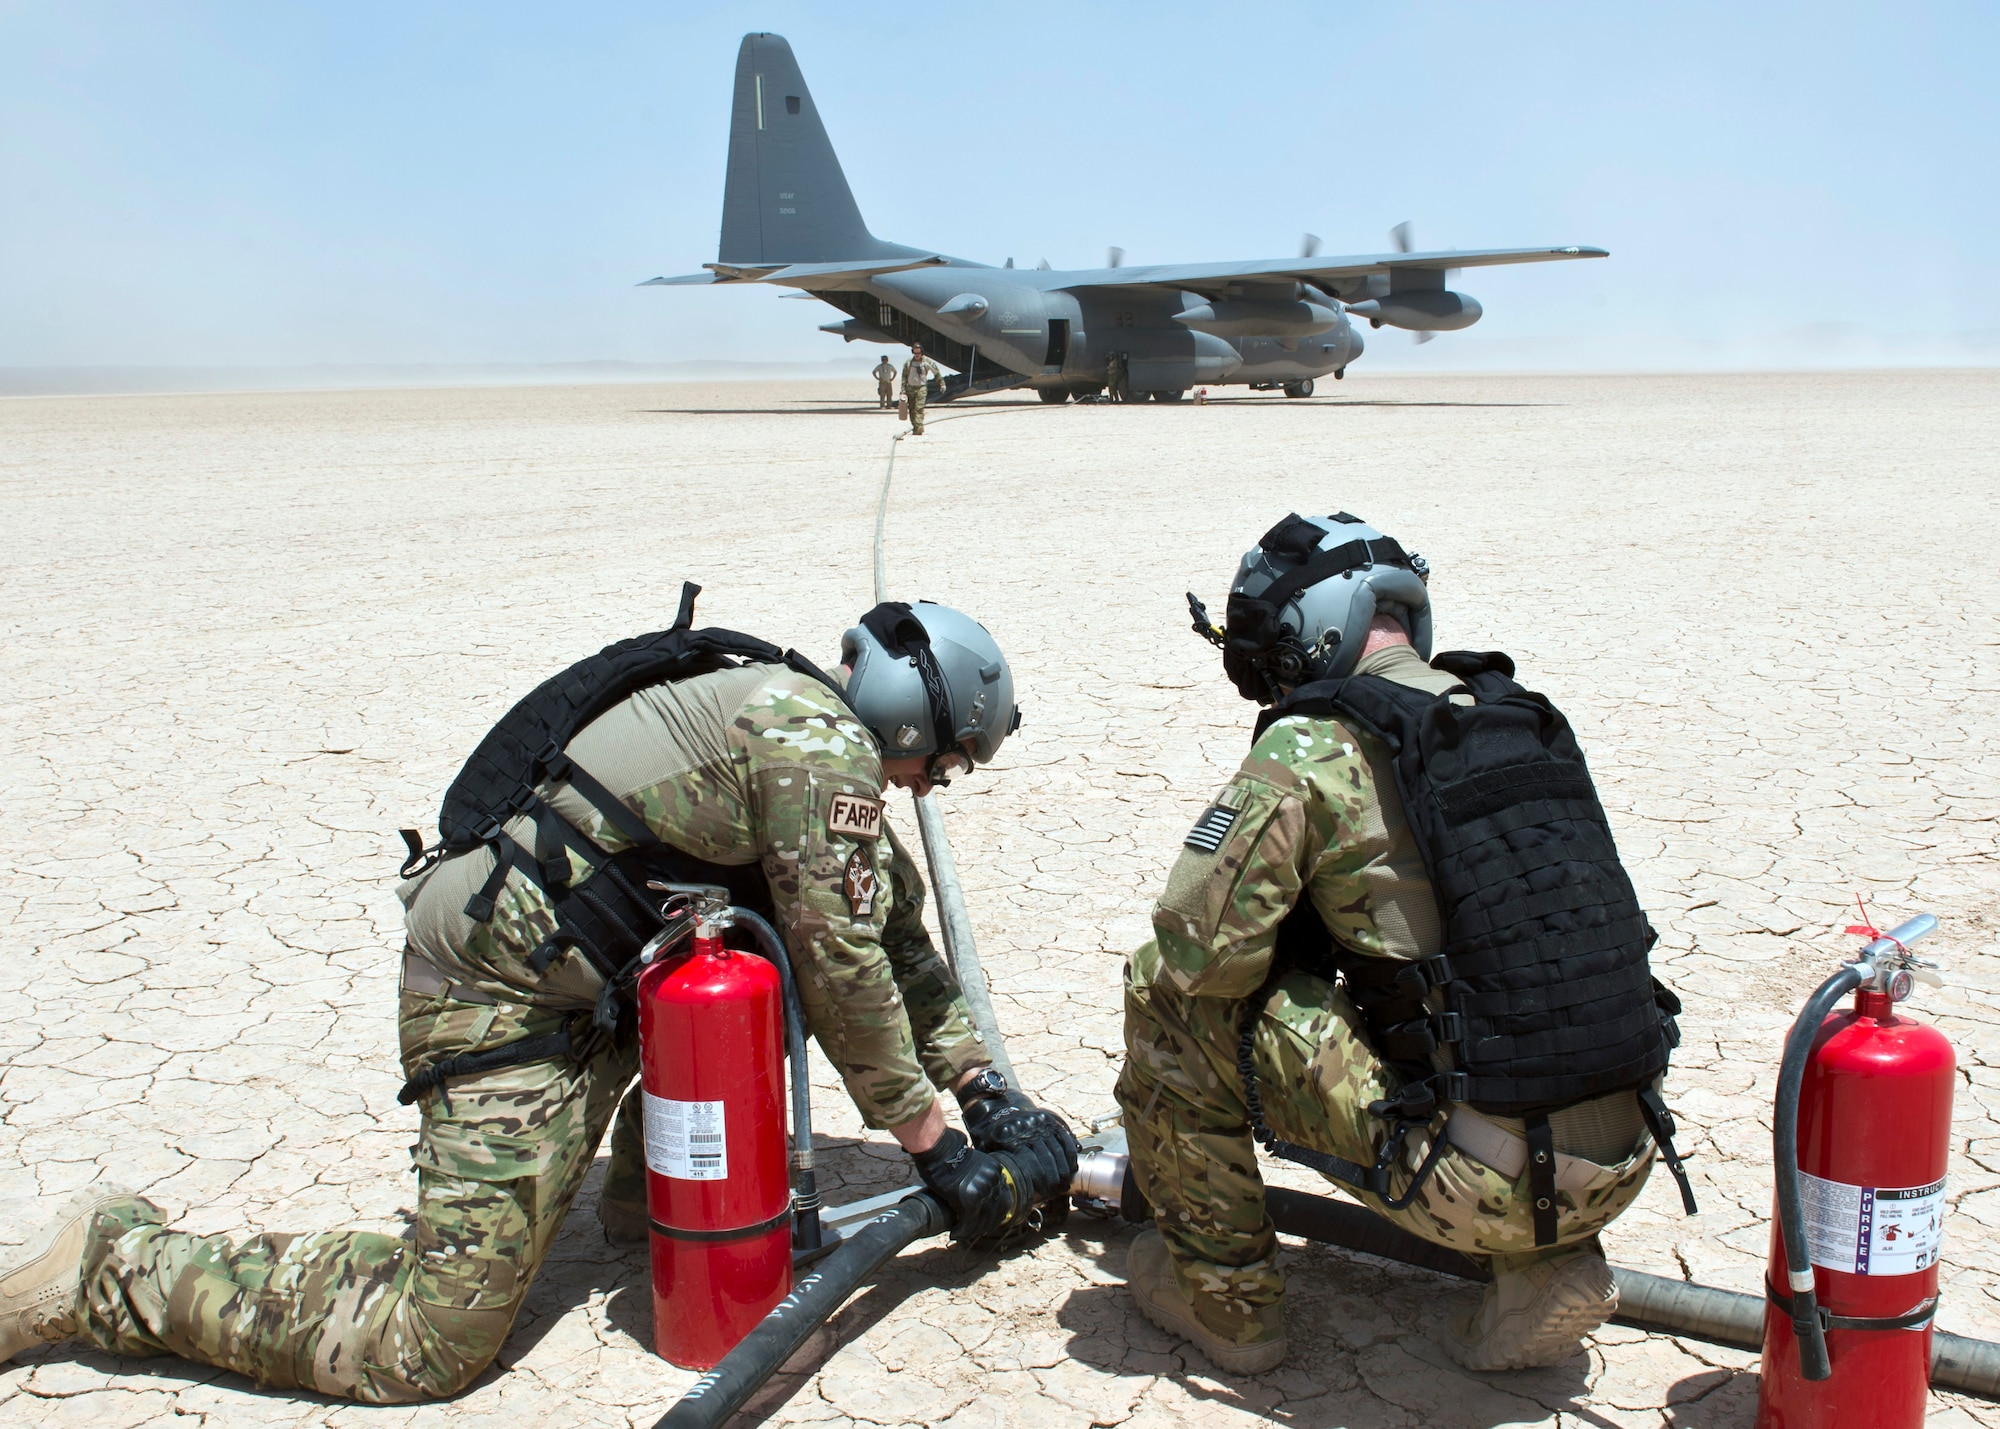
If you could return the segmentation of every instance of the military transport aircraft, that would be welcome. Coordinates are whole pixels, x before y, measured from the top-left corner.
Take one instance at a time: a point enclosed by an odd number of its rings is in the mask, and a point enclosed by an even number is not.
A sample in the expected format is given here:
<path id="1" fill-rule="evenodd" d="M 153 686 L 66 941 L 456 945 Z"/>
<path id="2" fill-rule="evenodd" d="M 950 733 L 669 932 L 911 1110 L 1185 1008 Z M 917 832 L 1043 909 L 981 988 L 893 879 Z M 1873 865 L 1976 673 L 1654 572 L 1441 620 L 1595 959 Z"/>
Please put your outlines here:
<path id="1" fill-rule="evenodd" d="M 718 260 L 696 275 L 654 278 L 644 286 L 759 282 L 800 289 L 847 315 L 823 329 L 851 341 L 920 345 L 951 373 L 939 397 L 1028 385 L 1052 404 L 1102 389 L 1112 353 L 1124 353 L 1132 397 L 1176 402 L 1195 384 L 1281 387 L 1289 397 L 1310 396 L 1316 376 L 1341 376 L 1365 346 L 1352 318 L 1428 334 L 1465 328 L 1482 316 L 1477 300 L 1446 288 L 1450 269 L 1608 256 L 1604 249 L 1581 246 L 1317 257 L 1310 237 L 1303 256 L 1288 259 L 1128 267 L 1080 270 L 997 268 L 875 238 L 864 223 L 788 42 L 773 33 L 745 35 L 738 55 Z M 1405 225 L 1395 232 L 1399 250 L 1411 247 Z"/>

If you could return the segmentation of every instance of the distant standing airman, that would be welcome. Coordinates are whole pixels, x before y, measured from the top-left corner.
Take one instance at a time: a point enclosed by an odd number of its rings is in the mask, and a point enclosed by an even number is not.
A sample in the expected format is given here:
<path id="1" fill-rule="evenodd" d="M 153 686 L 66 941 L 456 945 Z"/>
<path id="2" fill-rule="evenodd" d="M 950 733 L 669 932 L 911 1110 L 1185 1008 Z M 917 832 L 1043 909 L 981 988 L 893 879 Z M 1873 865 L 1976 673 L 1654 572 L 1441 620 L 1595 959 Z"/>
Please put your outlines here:
<path id="1" fill-rule="evenodd" d="M 877 381 L 878 393 L 878 408 L 889 409 L 894 408 L 894 384 L 897 374 L 897 369 L 885 353 L 871 373 Z"/>
<path id="2" fill-rule="evenodd" d="M 1107 375 L 1106 396 L 1109 401 L 1120 402 L 1128 399 L 1126 358 L 1123 352 L 1112 352 L 1107 359 Z"/>
<path id="3" fill-rule="evenodd" d="M 926 358 L 920 343 L 912 346 L 912 357 L 902 366 L 901 379 L 903 396 L 908 405 L 908 413 L 914 435 L 924 434 L 924 415 L 928 381 L 942 381 L 942 372 L 936 363 Z"/>

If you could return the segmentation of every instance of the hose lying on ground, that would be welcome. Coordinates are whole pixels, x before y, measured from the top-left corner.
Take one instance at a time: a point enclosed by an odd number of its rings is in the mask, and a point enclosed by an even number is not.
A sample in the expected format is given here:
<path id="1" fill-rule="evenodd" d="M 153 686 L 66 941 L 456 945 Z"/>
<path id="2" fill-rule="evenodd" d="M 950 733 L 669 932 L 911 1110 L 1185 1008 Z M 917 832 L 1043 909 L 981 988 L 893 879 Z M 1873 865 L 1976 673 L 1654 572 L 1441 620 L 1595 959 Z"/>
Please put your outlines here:
<path id="1" fill-rule="evenodd" d="M 942 1205 L 928 1193 L 916 1192 L 891 1209 L 848 1231 L 838 1246 L 795 1284 L 793 1292 L 772 1309 L 718 1366 L 703 1376 L 657 1423 L 654 1429 L 717 1429 L 884 1263 L 912 1242 L 948 1231 L 950 1219 Z"/>
<path id="2" fill-rule="evenodd" d="M 1761 1351 L 1765 1310 L 1764 1298 L 1613 1266 L 1620 1302 L 1614 1321 L 1647 1330 L 1673 1334 L 1752 1351 Z M 1406 1232 L 1360 1205 L 1281 1188 L 1266 1190 L 1266 1205 L 1278 1231 L 1469 1280 L 1487 1280 L 1489 1276 L 1469 1258 Z M 1930 1386 L 2000 1401 L 2000 1345 L 1934 1330 Z"/>

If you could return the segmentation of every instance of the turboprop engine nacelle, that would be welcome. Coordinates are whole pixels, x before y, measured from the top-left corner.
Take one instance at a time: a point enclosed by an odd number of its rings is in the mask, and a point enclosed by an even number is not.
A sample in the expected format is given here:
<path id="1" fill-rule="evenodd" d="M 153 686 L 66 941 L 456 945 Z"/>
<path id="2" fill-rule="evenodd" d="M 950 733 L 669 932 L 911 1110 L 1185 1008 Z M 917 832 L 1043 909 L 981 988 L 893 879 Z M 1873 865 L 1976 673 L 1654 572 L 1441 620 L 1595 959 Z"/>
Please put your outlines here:
<path id="1" fill-rule="evenodd" d="M 1475 298 L 1448 290 L 1396 292 L 1381 298 L 1373 298 L 1346 305 L 1351 315 L 1367 318 L 1374 327 L 1388 325 L 1415 331 L 1454 331 L 1469 327 L 1481 317 L 1483 310 Z"/>
<path id="2" fill-rule="evenodd" d="M 1301 337 L 1327 332 L 1341 323 L 1338 310 L 1310 301 L 1223 300 L 1196 304 L 1173 315 L 1176 321 L 1197 331 L 1224 338 L 1254 336 Z"/>

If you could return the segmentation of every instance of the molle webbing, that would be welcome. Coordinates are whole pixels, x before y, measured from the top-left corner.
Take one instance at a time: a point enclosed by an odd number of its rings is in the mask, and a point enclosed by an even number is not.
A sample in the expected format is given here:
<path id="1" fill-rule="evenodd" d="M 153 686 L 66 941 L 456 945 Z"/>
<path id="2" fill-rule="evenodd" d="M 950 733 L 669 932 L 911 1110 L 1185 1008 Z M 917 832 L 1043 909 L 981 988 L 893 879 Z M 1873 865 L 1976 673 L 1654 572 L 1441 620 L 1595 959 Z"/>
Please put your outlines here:
<path id="1" fill-rule="evenodd" d="M 1672 1031 L 1646 959 L 1654 938 L 1617 853 L 1585 763 L 1567 723 L 1546 699 L 1517 685 L 1505 655 L 1457 652 L 1432 662 L 1463 681 L 1471 706 L 1367 675 L 1304 686 L 1263 715 L 1258 730 L 1287 715 L 1338 715 L 1381 739 L 1392 756 L 1396 785 L 1439 902 L 1445 934 L 1442 955 L 1407 964 L 1345 954 L 1320 932 L 1319 946 L 1342 974 L 1382 1055 L 1414 1080 L 1434 1080 L 1443 1097 L 1502 1115 L 1530 1115 L 1650 1082 L 1665 1069 Z M 1309 948 L 1313 929 L 1288 927 L 1280 943 Z M 1448 1049 L 1451 1071 L 1434 1076 L 1441 1049 Z"/>
<path id="2" fill-rule="evenodd" d="M 735 631 L 690 628 L 697 585 L 686 583 L 673 627 L 613 644 L 546 681 L 516 704 L 484 738 L 448 790 L 439 817 L 440 845 L 427 851 L 414 830 L 402 831 L 410 852 L 405 878 L 440 857 L 490 847 L 495 860 L 491 874 L 465 904 L 465 915 L 480 924 L 490 920 L 510 870 L 517 870 L 546 894 L 556 922 L 528 961 L 538 975 L 573 948 L 596 970 L 605 984 L 587 1031 L 573 1037 L 566 1031 L 440 1062 L 420 1071 L 404 1088 L 405 1103 L 450 1079 L 525 1061 L 566 1055 L 581 1060 L 632 1030 L 626 988 L 643 945 L 666 926 L 659 884 L 696 883 L 727 887 L 733 902 L 770 917 L 773 900 L 760 866 L 711 864 L 662 841 L 631 806 L 566 755 L 567 744 L 592 720 L 640 690 L 754 662 L 783 664 L 825 685 L 845 702 L 837 686 L 804 657 Z M 542 801 L 537 786 L 545 779 L 569 784 L 629 846 L 613 855 Z M 507 827 L 518 817 L 533 821 L 532 846 L 524 846 Z M 585 874 L 572 879 L 572 853 L 585 865 Z"/>
<path id="3" fill-rule="evenodd" d="M 438 821 L 444 848 L 453 853 L 492 841 L 510 818 L 529 810 L 537 782 L 551 769 L 575 734 L 599 715 L 641 689 L 733 667 L 737 661 L 788 663 L 787 653 L 757 638 L 722 629 L 690 630 L 695 586 L 684 588 L 680 617 L 670 629 L 615 643 L 545 681 L 516 704 L 482 740 L 446 793 Z M 597 792 L 577 785 L 577 792 L 598 804 Z M 608 807 L 602 810 L 615 825 L 622 823 Z"/>

